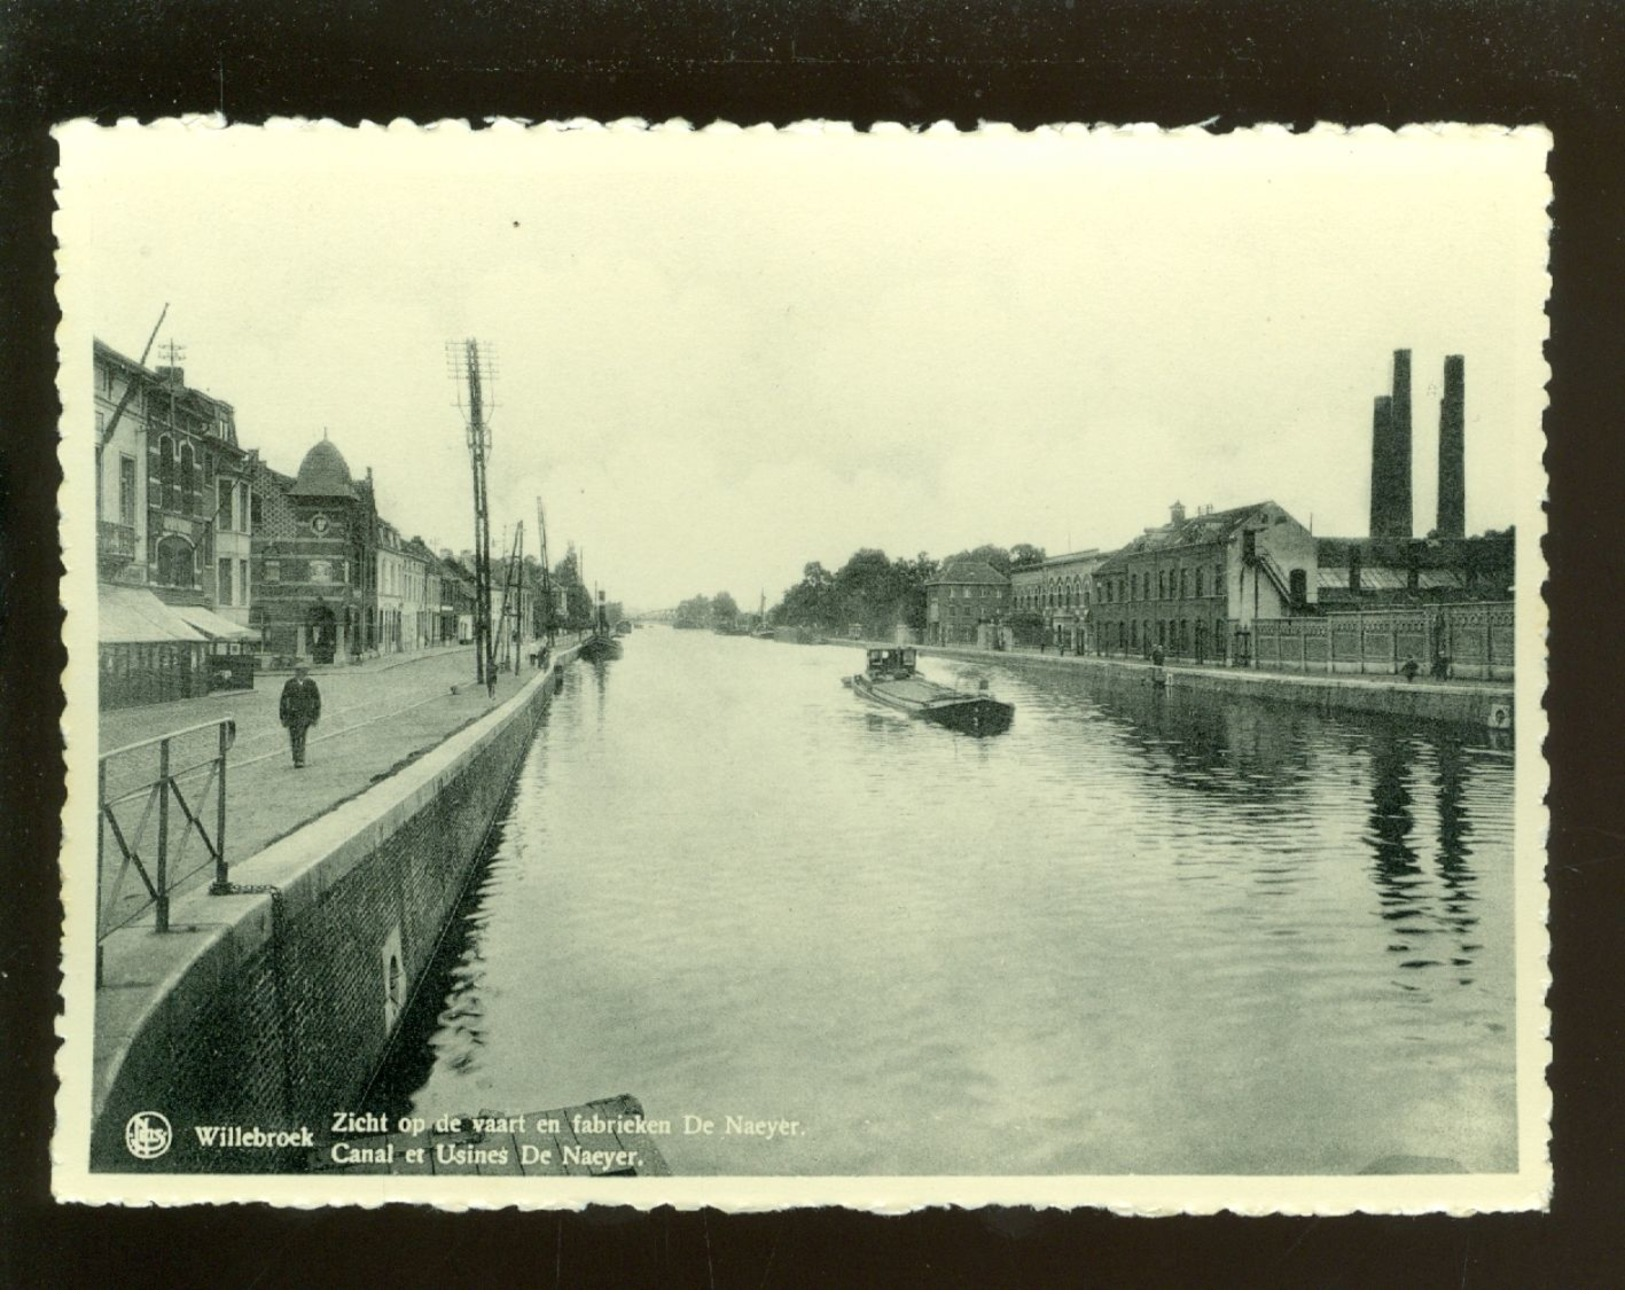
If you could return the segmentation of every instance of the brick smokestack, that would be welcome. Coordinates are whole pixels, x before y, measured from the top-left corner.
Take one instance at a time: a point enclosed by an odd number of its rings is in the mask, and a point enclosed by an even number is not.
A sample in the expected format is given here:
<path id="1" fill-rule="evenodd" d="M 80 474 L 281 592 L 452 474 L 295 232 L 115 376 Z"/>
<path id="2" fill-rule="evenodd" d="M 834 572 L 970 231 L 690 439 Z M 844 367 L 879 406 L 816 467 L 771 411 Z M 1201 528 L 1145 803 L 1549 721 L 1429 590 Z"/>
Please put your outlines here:
<path id="1" fill-rule="evenodd" d="M 1410 353 L 1408 349 L 1394 351 L 1393 387 L 1391 397 L 1378 397 L 1374 409 L 1371 508 L 1371 537 L 1408 538 L 1412 536 L 1412 465 Z"/>
<path id="2" fill-rule="evenodd" d="M 1388 523 L 1387 511 L 1386 469 L 1391 457 L 1391 413 L 1392 399 L 1388 394 L 1374 398 L 1371 463 L 1371 492 L 1369 534 L 1374 537 L 1385 534 Z"/>
<path id="3" fill-rule="evenodd" d="M 1440 405 L 1440 435 L 1438 477 L 1437 534 L 1444 538 L 1464 538 L 1465 531 L 1464 407 L 1465 399 L 1464 356 L 1452 355 L 1445 358 L 1443 394 Z"/>

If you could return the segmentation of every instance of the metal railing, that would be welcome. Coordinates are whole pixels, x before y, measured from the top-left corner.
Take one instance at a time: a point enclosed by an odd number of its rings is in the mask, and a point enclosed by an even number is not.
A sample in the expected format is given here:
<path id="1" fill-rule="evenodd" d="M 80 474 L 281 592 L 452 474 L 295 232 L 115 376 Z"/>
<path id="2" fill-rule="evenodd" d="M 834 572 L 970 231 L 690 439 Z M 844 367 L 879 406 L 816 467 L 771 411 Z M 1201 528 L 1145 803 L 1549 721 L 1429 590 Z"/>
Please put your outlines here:
<path id="1" fill-rule="evenodd" d="M 229 891 L 226 833 L 227 756 L 236 738 L 236 721 L 230 717 L 197 725 L 104 753 L 98 763 L 97 977 L 100 984 L 100 948 L 107 935 L 141 921 L 150 909 L 157 933 L 169 931 L 171 899 L 180 886 L 212 863 L 215 871 L 211 892 Z M 133 782 L 110 792 L 110 773 L 134 763 L 136 770 Z M 194 840 L 202 845 L 201 861 L 188 858 Z M 130 893 L 125 892 L 132 871 L 141 884 Z M 117 862 L 117 873 L 109 885 L 106 875 L 110 862 Z M 213 808 L 213 834 L 204 819 Z M 213 741 L 203 736 L 213 730 Z"/>

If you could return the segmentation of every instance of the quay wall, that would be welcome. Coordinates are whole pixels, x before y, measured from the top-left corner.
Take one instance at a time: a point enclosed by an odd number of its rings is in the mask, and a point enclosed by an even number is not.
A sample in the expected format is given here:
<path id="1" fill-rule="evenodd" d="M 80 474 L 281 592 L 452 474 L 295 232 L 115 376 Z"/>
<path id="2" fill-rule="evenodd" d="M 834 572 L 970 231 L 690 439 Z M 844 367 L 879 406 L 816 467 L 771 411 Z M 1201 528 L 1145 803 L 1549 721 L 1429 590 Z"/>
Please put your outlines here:
<path id="1" fill-rule="evenodd" d="M 169 935 L 127 929 L 111 937 L 104 951 L 110 982 L 99 992 L 91 1163 L 106 1171 L 287 1171 L 311 1152 L 247 1147 L 239 1153 L 201 1152 L 193 1125 L 232 1124 L 269 1130 L 308 1127 L 321 1145 L 335 1110 L 350 1109 L 362 1098 L 434 953 L 574 648 L 570 648 L 506 702 L 365 792 L 231 868 L 231 881 L 244 892 L 221 896 L 200 892 L 176 901 Z M 139 1111 L 160 1111 L 176 1134 L 170 1154 L 144 1164 L 124 1149 L 125 1122 Z"/>
<path id="2" fill-rule="evenodd" d="M 1397 678 L 1279 674 L 1244 668 L 1197 667 L 1171 664 L 1164 667 L 1168 688 L 1251 697 L 1287 704 L 1308 705 L 1322 709 L 1395 715 L 1420 721 L 1499 728 L 1511 728 L 1514 714 L 1513 686 L 1510 682 L 1495 684 L 1406 683 Z M 921 655 L 999 663 L 1012 666 L 1081 671 L 1120 679 L 1140 674 L 1149 684 L 1154 666 L 1142 661 L 1100 657 L 998 652 L 979 648 L 920 647 Z"/>

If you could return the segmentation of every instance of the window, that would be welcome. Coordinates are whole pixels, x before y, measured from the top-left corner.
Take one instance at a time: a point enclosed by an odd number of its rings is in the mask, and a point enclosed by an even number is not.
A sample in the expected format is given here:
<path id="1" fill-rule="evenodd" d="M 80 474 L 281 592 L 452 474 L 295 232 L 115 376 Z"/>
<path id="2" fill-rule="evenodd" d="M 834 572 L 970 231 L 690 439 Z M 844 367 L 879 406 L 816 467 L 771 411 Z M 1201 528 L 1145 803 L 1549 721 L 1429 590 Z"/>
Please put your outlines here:
<path id="1" fill-rule="evenodd" d="M 175 535 L 168 535 L 159 540 L 156 547 L 157 582 L 162 586 L 188 588 L 193 586 L 195 575 L 193 549 L 185 539 Z"/>
<path id="2" fill-rule="evenodd" d="M 198 475 L 192 445 L 183 445 L 180 456 L 180 483 L 179 487 L 180 501 L 176 507 L 194 515 L 199 509 Z"/>
<path id="3" fill-rule="evenodd" d="M 233 523 L 232 511 L 234 492 L 233 484 L 229 480 L 222 478 L 217 480 L 217 526 L 224 530 L 231 530 L 236 528 Z"/>
<path id="4" fill-rule="evenodd" d="M 180 511 L 180 492 L 176 477 L 176 470 L 173 443 L 169 437 L 165 436 L 159 440 L 159 473 L 160 495 L 159 506 L 170 511 Z"/>
<path id="5" fill-rule="evenodd" d="M 238 559 L 238 593 L 239 605 L 246 605 L 249 601 L 249 563 L 247 559 Z"/>
<path id="6" fill-rule="evenodd" d="M 1201 568 L 1197 568 L 1195 575 L 1195 594 L 1197 598 L 1205 597 L 1204 580 L 1205 571 Z"/>
<path id="7" fill-rule="evenodd" d="M 1212 592 L 1214 596 L 1224 596 L 1226 591 L 1224 564 L 1220 562 L 1214 566 Z"/>
<path id="8" fill-rule="evenodd" d="M 1307 578 L 1306 571 L 1301 568 L 1293 568 L 1289 574 L 1289 587 L 1292 604 L 1296 607 L 1303 607 L 1307 602 Z"/>
<path id="9" fill-rule="evenodd" d="M 122 525 L 131 526 L 135 525 L 136 505 L 136 490 L 135 461 L 133 457 L 121 454 L 120 459 L 119 490 L 119 520 Z"/>
<path id="10" fill-rule="evenodd" d="M 1181 568 L 1179 572 L 1179 597 L 1182 599 L 1188 596 L 1188 572 L 1186 568 Z"/>
<path id="11" fill-rule="evenodd" d="M 217 605 L 222 607 L 234 605 L 232 582 L 232 561 L 228 558 L 222 558 L 218 560 L 217 573 Z"/>
<path id="12" fill-rule="evenodd" d="M 250 492 L 248 484 L 246 482 L 238 484 L 238 520 L 237 529 L 245 532 L 250 529 L 249 522 L 251 514 L 250 501 Z"/>

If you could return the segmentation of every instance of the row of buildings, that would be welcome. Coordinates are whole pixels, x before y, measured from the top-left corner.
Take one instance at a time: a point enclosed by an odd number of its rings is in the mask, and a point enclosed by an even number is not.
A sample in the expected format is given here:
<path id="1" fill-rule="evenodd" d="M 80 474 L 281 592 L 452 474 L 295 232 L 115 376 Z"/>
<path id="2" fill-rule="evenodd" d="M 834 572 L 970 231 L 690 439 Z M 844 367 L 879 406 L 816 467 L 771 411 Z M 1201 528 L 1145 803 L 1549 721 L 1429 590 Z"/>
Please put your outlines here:
<path id="1" fill-rule="evenodd" d="M 218 686 L 241 686 L 255 661 L 330 663 L 471 640 L 475 578 L 466 563 L 408 537 L 379 513 L 371 469 L 356 479 L 337 446 L 325 436 L 311 447 L 292 476 L 277 471 L 239 442 L 232 404 L 186 385 L 180 367 L 148 368 L 98 341 L 94 345 L 98 601 L 102 706 L 109 707 L 200 695 Z"/>
<path id="2" fill-rule="evenodd" d="M 1371 538 L 1318 537 L 1271 499 L 1221 511 L 1172 505 L 1167 522 L 1146 529 L 1117 550 L 1068 553 L 1001 573 L 983 561 L 953 563 L 928 583 L 924 640 L 931 645 L 1012 645 L 1024 635 L 1056 650 L 1077 653 L 1149 656 L 1159 647 L 1167 658 L 1226 664 L 1278 663 L 1261 651 L 1266 640 L 1275 652 L 1286 638 L 1321 656 L 1328 670 L 1339 663 L 1332 630 L 1343 617 L 1356 617 L 1358 665 L 1382 651 L 1402 664 L 1420 654 L 1419 667 L 1454 658 L 1489 677 L 1509 670 L 1514 556 L 1512 531 L 1464 536 L 1463 357 L 1447 358 L 1441 414 L 1439 525 L 1423 539 L 1411 536 L 1409 351 L 1394 356 L 1394 393 L 1377 398 L 1373 436 Z"/>

